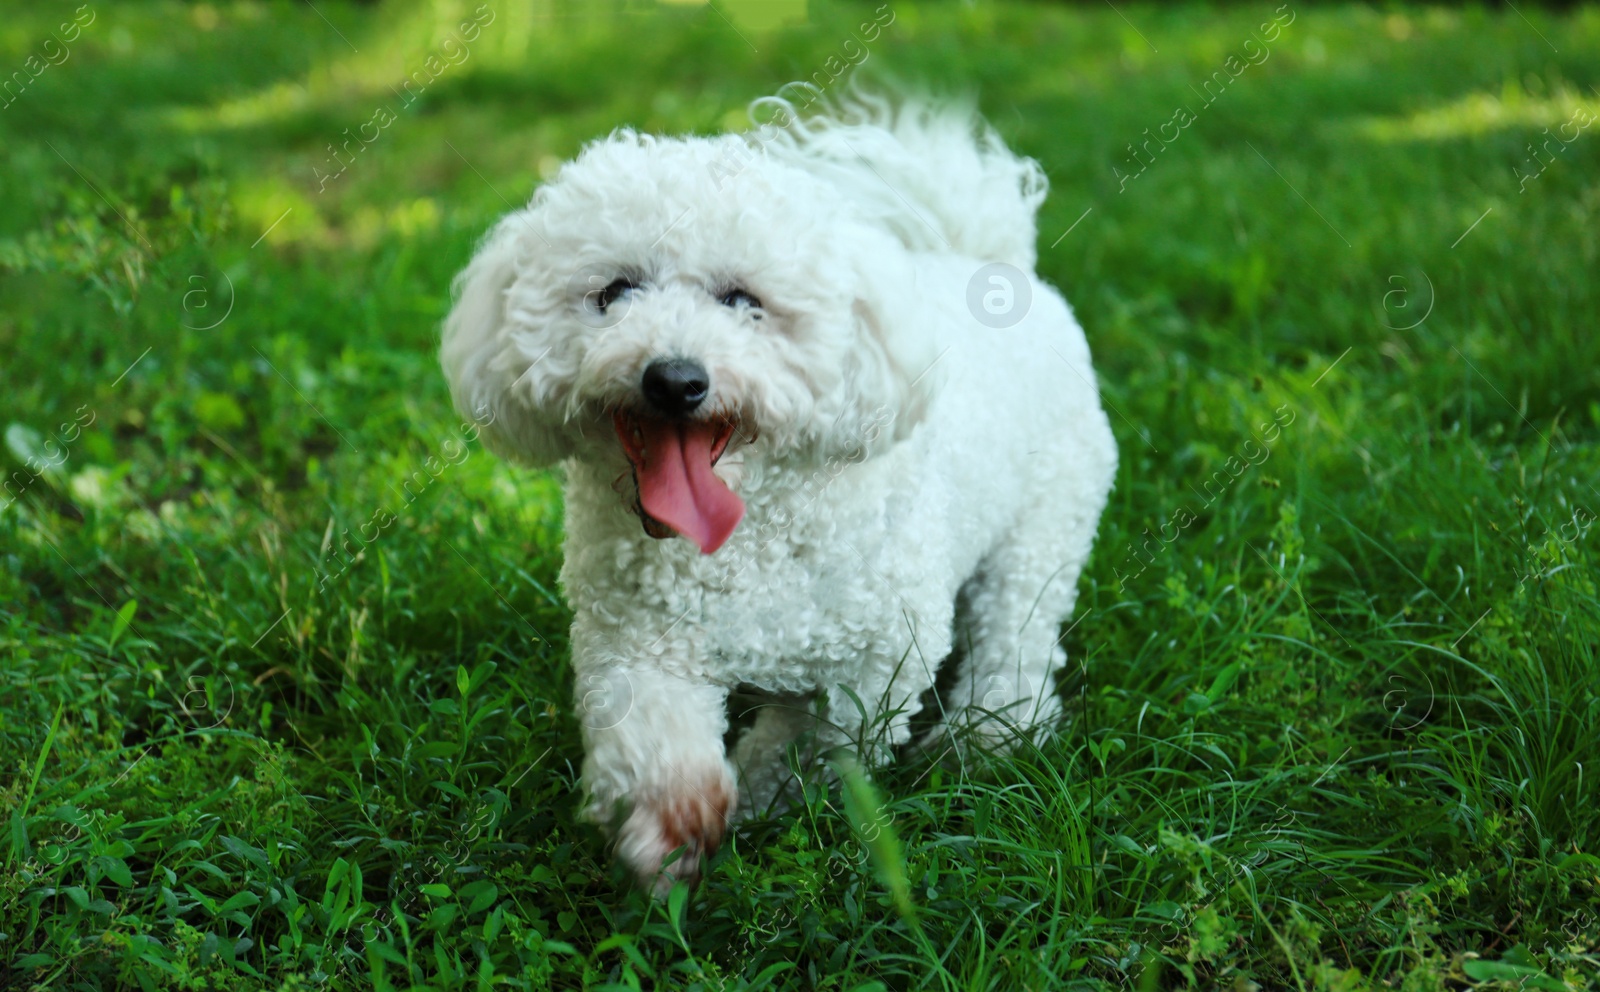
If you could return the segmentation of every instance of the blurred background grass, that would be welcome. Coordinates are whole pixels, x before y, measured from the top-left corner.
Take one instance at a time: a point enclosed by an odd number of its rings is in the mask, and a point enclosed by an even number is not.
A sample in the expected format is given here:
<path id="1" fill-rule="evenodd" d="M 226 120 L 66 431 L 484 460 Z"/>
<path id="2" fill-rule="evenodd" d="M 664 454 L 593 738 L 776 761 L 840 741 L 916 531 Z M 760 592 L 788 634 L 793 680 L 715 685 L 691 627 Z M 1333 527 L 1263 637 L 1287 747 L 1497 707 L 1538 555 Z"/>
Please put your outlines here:
<path id="1" fill-rule="evenodd" d="M 1600 9 L 1316 5 L 686 5 L 433 2 L 41 5 L 11 9 L 0 27 L 0 456 L 0 802 L 8 832 L 0 901 L 0 985 L 179 988 L 560 986 L 1000 988 L 1101 987 L 1594 987 L 1599 950 L 1595 579 L 1598 133 L 1576 124 L 1600 113 Z M 1124 461 L 1071 633 L 1073 724 L 1059 741 L 976 769 L 945 755 L 881 777 L 919 924 L 898 916 L 835 794 L 736 837 L 688 905 L 654 906 L 628 889 L 595 833 L 573 822 L 577 742 L 558 593 L 560 491 L 553 475 L 510 470 L 462 439 L 433 356 L 450 284 L 480 233 L 586 141 L 624 124 L 666 133 L 744 128 L 748 101 L 836 67 L 976 96 L 997 130 L 1049 172 L 1038 267 L 1073 300 L 1093 346 Z M 1198 116 L 1132 180 L 1130 158 L 1182 105 Z M 1289 419 L 1264 460 L 1240 452 L 1275 413 Z M 1266 49 L 1204 109 L 1206 80 Z"/>

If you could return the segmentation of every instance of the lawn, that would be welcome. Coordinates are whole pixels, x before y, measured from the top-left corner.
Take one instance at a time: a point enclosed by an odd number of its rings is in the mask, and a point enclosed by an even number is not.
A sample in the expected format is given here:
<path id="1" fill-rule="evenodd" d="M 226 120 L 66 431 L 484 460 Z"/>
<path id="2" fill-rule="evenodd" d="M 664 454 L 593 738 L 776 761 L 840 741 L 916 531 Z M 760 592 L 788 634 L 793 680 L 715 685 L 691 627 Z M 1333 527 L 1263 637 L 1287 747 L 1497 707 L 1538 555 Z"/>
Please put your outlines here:
<path id="1" fill-rule="evenodd" d="M 13 5 L 0 29 L 0 708 L 0 988 L 282 989 L 439 988 L 1154 989 L 1600 989 L 1600 332 L 1600 8 L 1153 4 L 811 6 L 807 12 L 643 3 L 115 3 Z M 1070 631 L 1062 733 L 1004 756 L 927 755 L 875 774 L 885 828 L 822 777 L 790 815 L 746 825 L 715 857 L 705 884 L 657 904 L 633 889 L 597 831 L 576 821 L 578 744 L 560 589 L 560 479 L 506 466 L 462 434 L 434 356 L 451 280 L 486 227 L 590 139 L 624 123 L 664 133 L 744 128 L 746 103 L 792 81 L 862 73 L 973 92 L 999 132 L 1049 172 L 1038 267 L 1073 300 L 1093 348 L 1123 461 Z"/>

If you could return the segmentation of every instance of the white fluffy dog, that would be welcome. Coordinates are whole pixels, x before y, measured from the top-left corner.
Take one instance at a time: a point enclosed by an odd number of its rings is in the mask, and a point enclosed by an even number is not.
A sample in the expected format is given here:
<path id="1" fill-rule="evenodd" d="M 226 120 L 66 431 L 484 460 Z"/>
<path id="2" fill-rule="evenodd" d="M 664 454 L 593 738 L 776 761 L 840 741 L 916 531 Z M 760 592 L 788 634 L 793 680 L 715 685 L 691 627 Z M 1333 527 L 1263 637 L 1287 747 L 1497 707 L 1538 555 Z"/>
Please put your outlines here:
<path id="1" fill-rule="evenodd" d="M 575 613 L 570 642 L 585 743 L 586 815 L 613 830 L 619 855 L 659 894 L 676 878 L 694 880 L 736 808 L 763 808 L 789 781 L 786 748 L 809 730 L 814 749 L 863 739 L 870 727 L 903 744 L 943 659 L 957 666 L 937 730 L 970 719 L 997 738 L 1059 716 L 1052 676 L 1066 660 L 1059 642 L 1115 471 L 1116 451 L 1081 330 L 1063 299 L 1033 274 L 1036 211 L 1046 190 L 1039 166 L 1012 153 L 968 110 L 859 97 L 803 118 L 781 101 L 757 101 L 774 119 L 749 135 L 674 139 L 621 130 L 593 144 L 493 230 L 457 283 L 458 299 L 443 329 L 442 360 L 458 410 L 483 422 L 490 447 L 526 465 L 565 467 L 566 537 L 562 585 Z M 726 753 L 729 692 L 771 693 L 774 700 Z"/>

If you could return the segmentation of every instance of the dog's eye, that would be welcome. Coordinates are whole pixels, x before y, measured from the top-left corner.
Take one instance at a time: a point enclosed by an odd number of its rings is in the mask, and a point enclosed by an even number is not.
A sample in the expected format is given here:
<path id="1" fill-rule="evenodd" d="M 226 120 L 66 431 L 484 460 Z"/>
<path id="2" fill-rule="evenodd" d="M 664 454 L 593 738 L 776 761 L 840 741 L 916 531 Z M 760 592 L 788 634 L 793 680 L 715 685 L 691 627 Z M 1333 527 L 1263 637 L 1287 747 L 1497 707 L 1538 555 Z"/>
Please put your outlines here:
<path id="1" fill-rule="evenodd" d="M 742 305 L 754 309 L 762 309 L 762 302 L 756 297 L 744 289 L 734 288 L 724 292 L 718 297 L 718 301 L 725 306 L 736 308 Z"/>
<path id="2" fill-rule="evenodd" d="M 638 288 L 631 280 L 619 277 L 611 282 L 603 289 L 590 294 L 597 309 L 603 313 L 615 301 L 629 294 Z"/>

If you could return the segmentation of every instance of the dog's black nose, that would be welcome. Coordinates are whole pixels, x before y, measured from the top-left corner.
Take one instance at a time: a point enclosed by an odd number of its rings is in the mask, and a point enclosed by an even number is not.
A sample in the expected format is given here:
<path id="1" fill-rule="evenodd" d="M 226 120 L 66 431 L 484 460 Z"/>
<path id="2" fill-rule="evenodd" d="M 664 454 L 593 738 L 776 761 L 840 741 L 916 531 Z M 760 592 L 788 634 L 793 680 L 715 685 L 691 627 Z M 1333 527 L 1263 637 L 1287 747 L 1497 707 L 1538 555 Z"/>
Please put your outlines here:
<path id="1" fill-rule="evenodd" d="M 685 359 L 655 360 L 645 369 L 642 379 L 642 390 L 647 402 L 662 414 L 675 417 L 689 414 L 701 405 L 709 391 L 709 377 L 705 369 L 694 361 Z"/>

